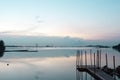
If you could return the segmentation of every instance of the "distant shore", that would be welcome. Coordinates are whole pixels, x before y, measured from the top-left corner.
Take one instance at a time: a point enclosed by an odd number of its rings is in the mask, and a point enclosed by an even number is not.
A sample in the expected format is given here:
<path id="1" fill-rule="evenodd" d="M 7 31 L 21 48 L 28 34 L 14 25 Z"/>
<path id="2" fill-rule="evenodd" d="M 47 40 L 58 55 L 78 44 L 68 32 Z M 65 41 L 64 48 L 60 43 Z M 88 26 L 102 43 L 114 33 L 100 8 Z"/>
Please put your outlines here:
<path id="1" fill-rule="evenodd" d="M 7 50 L 4 52 L 39 52 L 36 50 Z"/>
<path id="2" fill-rule="evenodd" d="M 48 45 L 44 46 L 27 46 L 15 45 L 7 45 L 4 47 L 90 47 L 103 48 L 111 48 L 111 46 L 98 45 L 92 45 L 80 46 L 52 46 Z"/>

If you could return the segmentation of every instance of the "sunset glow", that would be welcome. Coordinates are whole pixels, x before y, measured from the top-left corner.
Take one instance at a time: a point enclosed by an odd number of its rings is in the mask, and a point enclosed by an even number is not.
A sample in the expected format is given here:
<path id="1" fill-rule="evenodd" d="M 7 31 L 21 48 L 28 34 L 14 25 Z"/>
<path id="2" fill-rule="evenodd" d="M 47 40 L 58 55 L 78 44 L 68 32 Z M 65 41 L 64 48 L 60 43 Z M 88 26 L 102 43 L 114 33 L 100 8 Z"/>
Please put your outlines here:
<path id="1" fill-rule="evenodd" d="M 120 27 L 120 22 L 119 24 L 120 19 L 120 15 L 119 17 L 120 11 L 120 4 L 119 6 L 120 1 L 118 0 L 113 1 L 113 0 L 108 1 L 102 0 L 91 0 L 93 1 L 85 0 L 69 0 L 71 1 L 65 0 L 59 0 L 61 1 L 55 0 L 30 0 L 32 1 L 26 0 L 22 0 L 18 1 L 12 0 L 3 0 L 5 1 L 0 1 L 0 11 L 1 9 L 0 18 L 0 34 L 3 35 L 18 35 L 34 36 L 65 36 L 76 37 L 86 39 L 93 39 L 91 40 L 98 39 L 109 39 L 119 37 L 120 31 L 119 33 Z"/>

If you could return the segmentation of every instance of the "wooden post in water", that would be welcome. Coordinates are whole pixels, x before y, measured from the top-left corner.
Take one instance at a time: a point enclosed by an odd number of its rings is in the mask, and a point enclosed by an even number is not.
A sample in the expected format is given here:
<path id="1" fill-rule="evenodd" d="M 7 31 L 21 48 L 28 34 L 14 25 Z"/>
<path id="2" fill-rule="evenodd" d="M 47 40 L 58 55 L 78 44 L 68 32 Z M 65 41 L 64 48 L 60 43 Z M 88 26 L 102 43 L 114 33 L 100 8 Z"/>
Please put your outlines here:
<path id="1" fill-rule="evenodd" d="M 79 63 L 78 61 L 78 63 L 80 67 L 80 51 L 78 49 L 78 55 L 79 53 L 78 58 Z"/>
<path id="2" fill-rule="evenodd" d="M 87 68 L 87 59 L 86 50 L 85 53 L 85 65 Z"/>
<path id="3" fill-rule="evenodd" d="M 106 65 L 108 68 L 108 63 L 107 54 L 106 52 Z"/>
<path id="4" fill-rule="evenodd" d="M 100 70 L 101 68 L 101 49 L 100 51 Z"/>
<path id="5" fill-rule="evenodd" d="M 95 71 L 95 52 L 94 54 L 94 73 Z"/>
<path id="6" fill-rule="evenodd" d="M 81 56 L 80 60 L 81 58 L 80 62 L 81 60 L 80 64 L 81 62 L 81 68 L 83 64 L 83 57 L 82 59 L 83 55 L 82 50 L 81 51 Z"/>
<path id="7" fill-rule="evenodd" d="M 113 62 L 114 72 L 114 76 L 113 74 L 114 79 L 116 79 L 115 74 L 115 56 L 113 56 Z"/>
<path id="8" fill-rule="evenodd" d="M 90 50 L 90 55 L 91 67 L 92 65 L 92 50 Z"/>
<path id="9" fill-rule="evenodd" d="M 99 50 L 97 50 L 97 54 L 96 61 L 97 68 L 99 68 Z"/>
<path id="10" fill-rule="evenodd" d="M 78 55 L 76 52 L 76 66 L 77 68 L 78 61 L 77 57 Z"/>
<path id="11" fill-rule="evenodd" d="M 76 64 L 78 67 L 78 52 L 77 50 L 76 60 Z"/>
<path id="12" fill-rule="evenodd" d="M 80 54 L 78 49 L 77 54 L 77 65 L 79 66 L 80 65 L 79 63 L 80 61 L 79 62 L 80 57 Z"/>

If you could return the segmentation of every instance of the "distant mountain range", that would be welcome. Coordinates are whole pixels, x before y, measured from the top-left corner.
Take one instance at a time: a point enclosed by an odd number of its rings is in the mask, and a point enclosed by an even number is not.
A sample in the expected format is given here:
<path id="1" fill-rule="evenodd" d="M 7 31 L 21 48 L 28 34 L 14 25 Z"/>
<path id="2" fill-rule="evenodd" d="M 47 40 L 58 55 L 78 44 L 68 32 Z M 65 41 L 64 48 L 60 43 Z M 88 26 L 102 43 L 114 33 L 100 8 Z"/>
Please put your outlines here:
<path id="1" fill-rule="evenodd" d="M 16 45 L 20 46 L 18 45 L 23 46 L 37 46 L 35 45 L 40 46 L 87 46 L 85 45 L 92 46 L 105 47 L 110 46 L 114 46 L 112 45 L 117 44 L 119 43 L 119 39 L 118 41 L 112 40 L 86 40 L 79 38 L 73 38 L 68 36 L 64 37 L 60 37 L 46 36 L 0 36 L 0 39 L 4 41 L 5 43 L 5 45 Z M 108 45 L 106 46 L 101 46 L 103 45 Z"/>

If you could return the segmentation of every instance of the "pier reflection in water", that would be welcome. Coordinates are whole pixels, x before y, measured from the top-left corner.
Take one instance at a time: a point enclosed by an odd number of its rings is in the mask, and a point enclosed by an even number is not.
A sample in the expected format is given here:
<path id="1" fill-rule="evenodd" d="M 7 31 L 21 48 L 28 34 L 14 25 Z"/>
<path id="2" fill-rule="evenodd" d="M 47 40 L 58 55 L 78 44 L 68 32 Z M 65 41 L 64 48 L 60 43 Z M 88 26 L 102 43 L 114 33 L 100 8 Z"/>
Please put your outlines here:
<path id="1" fill-rule="evenodd" d="M 96 80 L 96 79 L 92 77 L 92 76 L 85 72 L 81 72 L 76 69 L 76 80 Z"/>

